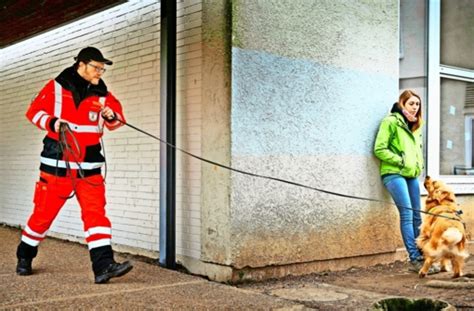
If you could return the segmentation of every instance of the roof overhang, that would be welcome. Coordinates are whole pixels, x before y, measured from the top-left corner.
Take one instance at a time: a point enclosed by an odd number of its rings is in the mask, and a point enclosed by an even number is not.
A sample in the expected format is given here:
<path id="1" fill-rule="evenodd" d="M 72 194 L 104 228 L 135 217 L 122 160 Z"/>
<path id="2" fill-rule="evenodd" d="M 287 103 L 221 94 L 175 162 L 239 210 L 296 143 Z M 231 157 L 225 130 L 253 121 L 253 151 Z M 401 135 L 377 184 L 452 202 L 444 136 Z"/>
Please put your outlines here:
<path id="1" fill-rule="evenodd" d="M 127 2 L 126 0 L 102 0 L 98 1 L 84 0 L 0 0 L 0 49 L 33 36 L 68 23 L 109 8 L 116 5 Z"/>

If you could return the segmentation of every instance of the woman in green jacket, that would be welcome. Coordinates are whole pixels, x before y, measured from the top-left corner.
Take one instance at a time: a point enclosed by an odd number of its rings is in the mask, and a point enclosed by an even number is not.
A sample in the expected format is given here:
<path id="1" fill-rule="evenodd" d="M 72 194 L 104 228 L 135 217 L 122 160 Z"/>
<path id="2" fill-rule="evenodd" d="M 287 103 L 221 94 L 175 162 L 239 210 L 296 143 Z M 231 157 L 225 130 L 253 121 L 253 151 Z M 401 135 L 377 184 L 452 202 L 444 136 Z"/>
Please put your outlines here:
<path id="1" fill-rule="evenodd" d="M 380 171 L 383 183 L 391 195 L 398 209 L 400 217 L 400 227 L 403 241 L 409 256 L 411 271 L 418 272 L 423 263 L 423 257 L 416 245 L 415 240 L 419 233 L 419 228 L 421 224 L 420 207 L 420 189 L 418 179 L 423 169 L 422 136 L 422 118 L 421 99 L 414 91 L 406 90 L 400 96 L 398 102 L 394 104 L 389 115 L 384 118 L 380 125 L 376 139 L 374 149 L 375 156 L 380 159 Z"/>

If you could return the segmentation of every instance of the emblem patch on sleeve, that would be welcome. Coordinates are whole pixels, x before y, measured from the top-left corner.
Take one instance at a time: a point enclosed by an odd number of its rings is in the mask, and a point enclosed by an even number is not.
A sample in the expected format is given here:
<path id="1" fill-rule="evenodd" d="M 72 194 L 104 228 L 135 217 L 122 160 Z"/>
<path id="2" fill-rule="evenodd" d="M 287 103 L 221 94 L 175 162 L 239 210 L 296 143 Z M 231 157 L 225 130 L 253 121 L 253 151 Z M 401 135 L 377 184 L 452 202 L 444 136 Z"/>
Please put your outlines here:
<path id="1" fill-rule="evenodd" d="M 98 112 L 93 111 L 89 111 L 89 119 L 92 123 L 93 122 L 97 121 L 98 117 Z"/>

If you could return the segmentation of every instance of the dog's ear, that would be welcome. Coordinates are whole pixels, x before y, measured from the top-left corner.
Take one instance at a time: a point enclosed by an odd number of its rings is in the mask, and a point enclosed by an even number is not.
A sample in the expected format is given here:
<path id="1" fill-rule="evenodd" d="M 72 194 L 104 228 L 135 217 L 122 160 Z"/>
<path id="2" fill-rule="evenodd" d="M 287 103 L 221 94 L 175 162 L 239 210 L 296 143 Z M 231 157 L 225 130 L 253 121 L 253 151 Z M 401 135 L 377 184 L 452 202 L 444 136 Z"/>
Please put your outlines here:
<path id="1" fill-rule="evenodd" d="M 434 189 L 433 182 L 430 176 L 426 176 L 424 182 L 424 186 L 427 191 L 431 194 L 432 193 Z"/>
<path id="2" fill-rule="evenodd" d="M 439 190 L 439 194 L 437 194 L 435 198 L 438 203 L 438 204 L 442 204 L 443 201 L 447 200 L 451 202 L 454 202 L 454 196 L 452 192 L 445 190 Z"/>

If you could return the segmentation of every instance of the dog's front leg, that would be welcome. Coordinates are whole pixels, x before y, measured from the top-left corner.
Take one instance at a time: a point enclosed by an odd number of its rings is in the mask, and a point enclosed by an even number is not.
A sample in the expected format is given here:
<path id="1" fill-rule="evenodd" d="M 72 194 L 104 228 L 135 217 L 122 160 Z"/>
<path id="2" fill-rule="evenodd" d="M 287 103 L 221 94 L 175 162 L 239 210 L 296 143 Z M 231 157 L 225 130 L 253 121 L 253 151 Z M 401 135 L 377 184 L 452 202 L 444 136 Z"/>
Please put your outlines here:
<path id="1" fill-rule="evenodd" d="M 419 276 L 420 278 L 424 278 L 427 274 L 433 262 L 433 258 L 425 255 L 425 260 L 423 265 L 419 272 Z"/>

